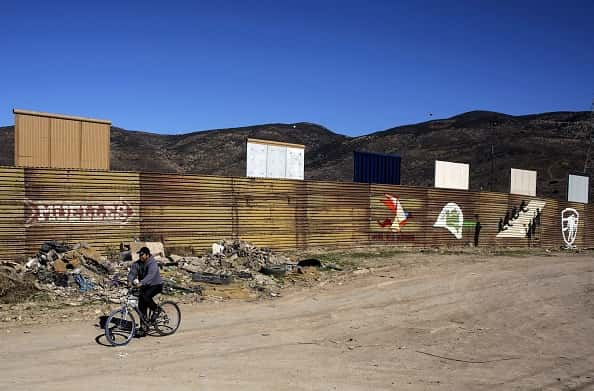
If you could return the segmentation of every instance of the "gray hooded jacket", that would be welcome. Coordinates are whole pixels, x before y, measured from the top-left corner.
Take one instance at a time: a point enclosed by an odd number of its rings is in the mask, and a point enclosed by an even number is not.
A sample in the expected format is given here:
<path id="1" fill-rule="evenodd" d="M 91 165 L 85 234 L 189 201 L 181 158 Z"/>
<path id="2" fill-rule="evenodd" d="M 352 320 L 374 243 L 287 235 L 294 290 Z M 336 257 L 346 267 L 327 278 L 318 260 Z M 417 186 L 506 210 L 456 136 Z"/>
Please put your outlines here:
<path id="1" fill-rule="evenodd" d="M 140 281 L 141 285 L 147 286 L 150 285 L 158 285 L 163 283 L 160 273 L 159 267 L 157 262 L 152 255 L 148 259 L 145 264 L 140 260 L 133 263 L 127 278 L 130 283 L 137 277 Z"/>

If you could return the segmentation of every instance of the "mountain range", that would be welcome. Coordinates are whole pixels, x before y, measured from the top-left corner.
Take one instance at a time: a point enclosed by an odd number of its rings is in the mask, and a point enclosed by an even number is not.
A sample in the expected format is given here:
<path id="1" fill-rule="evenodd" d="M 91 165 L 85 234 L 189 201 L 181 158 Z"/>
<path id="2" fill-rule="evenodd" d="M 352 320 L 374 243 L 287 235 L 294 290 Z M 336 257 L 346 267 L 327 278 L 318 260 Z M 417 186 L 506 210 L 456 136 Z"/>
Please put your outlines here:
<path id="1" fill-rule="evenodd" d="M 246 167 L 246 138 L 256 138 L 305 145 L 305 180 L 353 181 L 353 150 L 401 155 L 401 184 L 413 186 L 434 186 L 434 160 L 470 163 L 470 190 L 509 192 L 510 168 L 537 170 L 537 196 L 566 199 L 568 173 L 592 175 L 594 163 L 591 152 L 592 120 L 590 112 L 557 112 L 517 116 L 487 111 L 472 111 L 445 119 L 437 119 L 415 124 L 396 127 L 356 137 L 343 136 L 317 124 L 305 122 L 286 124 L 281 123 L 202 131 L 175 135 L 163 135 L 149 132 L 128 130 L 116 127 L 111 127 L 111 170 L 142 171 L 245 177 Z M 0 127 L 0 165 L 14 166 L 14 126 Z"/>

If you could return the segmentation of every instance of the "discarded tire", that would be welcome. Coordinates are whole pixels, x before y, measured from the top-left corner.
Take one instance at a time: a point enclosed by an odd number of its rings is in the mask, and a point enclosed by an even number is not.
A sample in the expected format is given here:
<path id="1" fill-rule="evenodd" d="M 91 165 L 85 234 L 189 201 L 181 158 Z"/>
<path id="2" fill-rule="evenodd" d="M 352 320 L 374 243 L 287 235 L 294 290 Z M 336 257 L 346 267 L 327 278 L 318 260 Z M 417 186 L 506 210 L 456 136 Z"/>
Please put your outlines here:
<path id="1" fill-rule="evenodd" d="M 280 265 L 265 265 L 261 267 L 260 272 L 264 274 L 269 275 L 276 277 L 281 277 L 285 275 L 287 271 L 287 266 L 282 264 Z"/>
<path id="2" fill-rule="evenodd" d="M 224 284 L 228 284 L 232 281 L 232 277 L 228 275 L 217 274 L 202 272 L 197 272 L 192 275 L 192 280 L 194 281 L 220 285 Z"/>
<path id="3" fill-rule="evenodd" d="M 234 273 L 235 278 L 236 277 L 242 279 L 252 279 L 253 277 L 254 276 L 250 273 L 245 271 L 240 271 L 236 273 Z"/>

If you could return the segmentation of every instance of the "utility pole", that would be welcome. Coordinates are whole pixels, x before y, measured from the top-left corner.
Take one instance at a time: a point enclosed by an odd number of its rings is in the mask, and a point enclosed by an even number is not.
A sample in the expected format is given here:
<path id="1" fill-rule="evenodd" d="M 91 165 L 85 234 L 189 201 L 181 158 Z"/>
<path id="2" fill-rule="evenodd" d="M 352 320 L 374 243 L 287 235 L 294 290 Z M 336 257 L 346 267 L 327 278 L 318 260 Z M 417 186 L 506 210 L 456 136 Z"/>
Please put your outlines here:
<path id="1" fill-rule="evenodd" d="M 592 100 L 591 113 L 590 124 L 591 128 L 589 134 L 588 147 L 585 160 L 583 173 L 587 176 L 587 171 L 590 160 L 590 158 L 592 147 L 592 140 L 594 136 L 594 99 Z"/>

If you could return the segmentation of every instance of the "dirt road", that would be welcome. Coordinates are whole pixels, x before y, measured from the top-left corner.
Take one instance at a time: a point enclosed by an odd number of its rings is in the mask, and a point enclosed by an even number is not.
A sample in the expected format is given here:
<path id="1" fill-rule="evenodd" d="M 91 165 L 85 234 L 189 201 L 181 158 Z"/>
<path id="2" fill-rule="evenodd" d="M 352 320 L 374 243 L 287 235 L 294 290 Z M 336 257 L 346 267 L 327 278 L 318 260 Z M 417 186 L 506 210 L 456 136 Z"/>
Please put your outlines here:
<path id="1" fill-rule="evenodd" d="M 464 255 L 450 256 L 408 254 L 366 264 L 373 267 L 347 275 L 340 275 L 322 286 L 289 292 L 283 297 L 270 301 L 213 303 L 182 306 L 184 321 L 178 333 L 165 338 L 150 337 L 134 340 L 126 348 L 107 347 L 94 341 L 102 332 L 90 321 L 62 322 L 52 326 L 4 326 L 0 331 L 0 390 L 11 390 L 277 390 L 594 390 L 594 260 L 591 253 L 521 257 Z"/>

